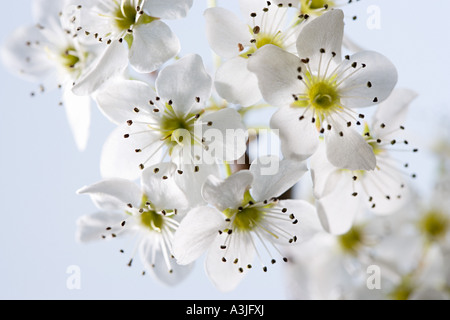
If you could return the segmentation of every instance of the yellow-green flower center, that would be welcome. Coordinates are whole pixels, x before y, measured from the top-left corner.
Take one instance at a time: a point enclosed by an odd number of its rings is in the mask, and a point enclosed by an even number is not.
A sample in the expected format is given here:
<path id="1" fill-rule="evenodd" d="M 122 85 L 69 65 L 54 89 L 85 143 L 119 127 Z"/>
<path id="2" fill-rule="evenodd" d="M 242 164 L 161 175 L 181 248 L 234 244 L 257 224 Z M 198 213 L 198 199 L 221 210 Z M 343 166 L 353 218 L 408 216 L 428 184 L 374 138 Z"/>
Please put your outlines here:
<path id="1" fill-rule="evenodd" d="M 119 5 L 114 14 L 115 18 L 116 27 L 120 30 L 126 30 L 130 29 L 132 25 L 136 22 L 137 11 L 135 7 L 131 5 L 130 1 L 126 1 L 122 6 Z"/>
<path id="2" fill-rule="evenodd" d="M 327 110 L 331 108 L 340 102 L 339 95 L 333 83 L 329 82 L 325 80 L 326 81 L 319 81 L 315 83 L 309 88 L 308 92 L 308 96 L 311 104 L 316 110 L 318 109 L 322 112 L 327 112 Z"/>
<path id="3" fill-rule="evenodd" d="M 123 31 L 131 29 L 133 25 L 142 24 L 148 24 L 159 18 L 152 17 L 141 11 L 138 12 L 138 8 L 134 7 L 130 0 L 123 1 L 122 4 L 116 2 L 116 8 L 113 13 L 114 21 L 116 27 L 118 31 Z"/>
<path id="4" fill-rule="evenodd" d="M 419 222 L 419 228 L 424 235 L 431 240 L 438 240 L 444 237 L 447 233 L 449 229 L 450 225 L 450 221 L 448 217 L 443 213 L 437 210 L 432 210 L 427 212 Z"/>
<path id="5" fill-rule="evenodd" d="M 68 69 L 72 69 L 76 67 L 76 66 L 80 61 L 81 60 L 77 53 L 77 52 L 74 47 L 69 47 L 60 55 L 61 59 L 61 63 L 64 67 Z"/>
<path id="6" fill-rule="evenodd" d="M 353 226 L 348 232 L 338 237 L 338 242 L 342 250 L 349 253 L 354 253 L 358 251 L 363 242 L 363 232 L 360 227 Z"/>
<path id="7" fill-rule="evenodd" d="M 249 191 L 247 191 L 244 196 L 242 203 L 242 207 L 237 209 L 228 209 L 223 212 L 229 218 L 234 217 L 233 225 L 237 231 L 250 231 L 254 229 L 263 218 L 266 213 L 262 210 L 265 208 L 269 208 L 273 206 L 273 204 L 268 204 L 267 206 L 261 207 L 260 206 L 256 207 L 250 204 L 254 201 L 251 196 Z"/>
<path id="8" fill-rule="evenodd" d="M 146 227 L 153 231 L 161 231 L 162 228 L 164 223 L 163 216 L 159 214 L 152 210 L 148 210 L 150 211 L 145 211 L 141 213 L 140 220 L 141 224 Z"/>
<path id="9" fill-rule="evenodd" d="M 312 75 L 308 71 L 304 77 L 299 76 L 300 80 L 304 81 L 306 86 L 306 90 L 303 94 L 299 95 L 291 105 L 294 108 L 298 107 L 303 108 L 310 107 L 313 112 L 313 117 L 318 129 L 320 129 L 325 119 L 330 115 L 336 112 L 340 112 L 344 109 L 342 105 L 336 77 L 324 78 Z"/>
<path id="10" fill-rule="evenodd" d="M 326 7 L 330 8 L 335 6 L 334 1 L 328 0 L 301 0 L 301 13 L 304 14 L 309 14 L 309 15 L 313 14 L 318 15 L 321 13 L 320 10 L 325 8 Z"/>

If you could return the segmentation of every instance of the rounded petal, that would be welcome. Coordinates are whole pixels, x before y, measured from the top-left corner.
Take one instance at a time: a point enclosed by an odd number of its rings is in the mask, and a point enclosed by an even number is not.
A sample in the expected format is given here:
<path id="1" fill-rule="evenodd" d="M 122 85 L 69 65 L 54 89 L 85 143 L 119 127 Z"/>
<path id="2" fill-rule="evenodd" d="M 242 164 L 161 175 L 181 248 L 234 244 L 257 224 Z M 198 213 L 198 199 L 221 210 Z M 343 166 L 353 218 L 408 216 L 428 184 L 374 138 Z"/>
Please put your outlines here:
<path id="1" fill-rule="evenodd" d="M 225 251 L 222 247 L 225 243 L 226 233 L 216 237 L 214 242 L 212 242 L 205 261 L 205 270 L 208 277 L 217 289 L 223 292 L 229 292 L 236 288 L 248 271 L 249 270 L 247 266 L 252 264 L 255 254 L 255 248 L 251 239 L 252 235 L 246 232 L 240 233 L 233 233 Z M 238 262 L 235 265 L 236 258 Z"/>
<path id="2" fill-rule="evenodd" d="M 154 71 L 163 65 L 164 63 L 173 58 L 180 52 L 180 44 L 178 39 L 169 27 L 163 22 L 158 20 L 147 24 L 137 24 L 133 30 L 133 41 L 129 53 L 129 59 L 130 63 L 135 70 L 141 73 L 149 73 Z"/>
<path id="3" fill-rule="evenodd" d="M 138 185 L 131 181 L 124 179 L 113 178 L 115 179 L 105 179 L 92 185 L 83 187 L 76 192 L 79 194 L 88 194 L 99 209 L 106 211 L 111 211 L 115 210 L 126 211 L 129 203 L 134 207 L 140 207 L 143 195 L 141 190 Z"/>
<path id="4" fill-rule="evenodd" d="M 362 211 L 363 203 L 360 192 L 352 184 L 352 175 L 341 171 L 341 176 L 336 176 L 333 178 L 337 179 L 335 191 L 329 193 L 316 201 L 317 211 L 322 225 L 327 232 L 338 235 L 344 234 L 350 230 L 358 213 Z M 354 196 L 355 192 L 357 192 L 358 196 Z"/>
<path id="5" fill-rule="evenodd" d="M 289 105 L 294 102 L 293 94 L 300 94 L 304 85 L 298 79 L 298 69 L 304 67 L 298 57 L 279 48 L 273 45 L 265 45 L 248 59 L 248 69 L 256 75 L 261 93 L 265 101 L 274 106 L 284 106 Z"/>
<path id="6" fill-rule="evenodd" d="M 250 170 L 254 177 L 254 178 L 251 188 L 251 193 L 254 200 L 258 202 L 271 199 L 273 197 L 278 197 L 294 186 L 297 183 L 307 170 L 306 164 L 303 162 L 287 159 L 280 160 L 277 156 L 263 156 L 255 160 L 250 166 Z"/>
<path id="7" fill-rule="evenodd" d="M 136 113 L 133 108 L 137 107 L 140 109 L 148 106 L 148 101 L 149 101 L 155 98 L 154 90 L 147 84 L 141 81 L 131 80 L 127 80 L 123 78 L 117 78 L 112 80 L 94 95 L 98 106 L 104 115 L 111 121 L 119 125 L 124 125 L 129 119 L 138 120 L 144 113 Z"/>
<path id="8" fill-rule="evenodd" d="M 339 169 L 330 163 L 326 155 L 326 151 L 325 144 L 321 142 L 318 150 L 314 153 L 310 159 L 310 169 L 313 186 L 313 193 L 316 198 L 320 198 L 326 196 L 330 192 L 334 191 L 336 187 L 336 182 L 340 180 L 333 178 L 337 175 L 340 175 Z"/>
<path id="9" fill-rule="evenodd" d="M 202 124 L 202 135 L 200 141 L 203 137 L 205 140 L 204 145 L 208 146 L 208 150 L 204 152 L 210 153 L 214 158 L 220 161 L 231 161 L 239 159 L 245 154 L 247 147 L 248 133 L 240 115 L 235 109 L 226 108 L 221 110 L 208 113 L 201 117 L 200 120 Z"/>
<path id="10" fill-rule="evenodd" d="M 189 11 L 193 4 L 193 0 L 146 0 L 144 3 L 143 8 L 149 16 L 156 17 L 163 19 L 178 19 L 186 17 Z"/>
<path id="11" fill-rule="evenodd" d="M 209 8 L 205 10 L 204 14 L 206 26 L 206 35 L 209 45 L 216 54 L 226 59 L 237 57 L 240 53 L 239 44 L 246 45 L 250 43 L 251 37 L 248 26 L 232 12 L 226 9 L 219 7 L 215 7 L 213 8 Z"/>
<path id="12" fill-rule="evenodd" d="M 321 49 L 326 50 L 324 51 L 330 53 L 334 52 L 337 61 L 340 61 L 342 44 L 344 31 L 344 15 L 342 10 L 337 9 L 331 10 L 319 17 L 314 19 L 306 24 L 302 29 L 297 40 L 297 48 L 298 56 L 302 59 L 310 59 L 309 65 L 314 70 L 318 70 L 321 59 Z M 322 59 L 323 67 L 328 59 Z"/>
<path id="13" fill-rule="evenodd" d="M 89 96 L 78 96 L 72 93 L 70 89 L 65 89 L 63 96 L 63 103 L 66 111 L 66 115 L 75 140 L 77 146 L 80 151 L 86 150 L 85 149 L 88 141 L 90 128 L 91 118 L 91 100 Z"/>
<path id="14" fill-rule="evenodd" d="M 248 70 L 247 67 L 248 59 L 240 57 L 235 57 L 223 63 L 217 70 L 214 84 L 218 94 L 228 102 L 241 105 L 245 107 L 255 104 L 262 99 L 262 98 L 258 85 L 258 80 L 257 76 Z"/>
<path id="15" fill-rule="evenodd" d="M 318 232 L 323 232 L 323 228 L 319 219 L 319 217 L 315 207 L 306 201 L 302 200 L 281 200 L 276 207 L 281 208 L 287 208 L 286 216 L 292 214 L 295 216 L 294 221 L 298 219 L 298 223 L 294 223 L 291 221 L 282 220 L 277 223 L 277 229 L 283 229 L 292 236 L 297 236 L 297 243 L 303 243 L 313 238 Z M 283 244 L 288 244 L 284 238 Z M 272 221 L 273 224 L 276 221 Z"/>
<path id="16" fill-rule="evenodd" d="M 128 65 L 127 51 L 123 44 L 117 42 L 113 42 L 105 49 L 102 55 L 93 62 L 89 66 L 75 83 L 73 87 L 73 92 L 78 95 L 89 95 L 98 89 L 107 81 L 111 78 L 118 75 L 122 75 Z"/>
<path id="17" fill-rule="evenodd" d="M 102 236 L 106 236 L 106 228 L 112 228 L 107 232 L 112 233 L 116 232 L 119 236 L 124 234 L 124 232 L 117 232 L 117 231 L 122 230 L 121 223 L 127 217 L 123 214 L 112 213 L 104 212 L 99 212 L 92 214 L 83 216 L 78 219 L 76 225 L 77 223 L 76 237 L 77 241 L 85 243 L 85 242 L 98 241 L 96 240 L 107 239 Z"/>
<path id="18" fill-rule="evenodd" d="M 141 174 L 140 165 L 150 166 L 161 161 L 162 154 L 161 147 L 164 142 L 160 142 L 160 135 L 150 130 L 145 126 L 141 126 L 134 124 L 131 128 L 126 125 L 117 127 L 109 136 L 103 146 L 100 162 L 100 167 L 101 173 L 104 178 L 119 177 L 134 180 Z M 128 138 L 123 137 L 129 134 Z M 136 150 L 143 150 L 137 153 Z M 131 129 L 136 131 L 130 131 Z"/>
<path id="19" fill-rule="evenodd" d="M 212 87 L 212 81 L 211 77 L 205 69 L 202 58 L 196 54 L 191 54 L 186 56 L 166 67 L 161 71 L 156 81 L 156 87 L 158 95 L 167 101 L 172 100 L 174 111 L 180 116 L 187 115 L 193 107 L 197 101 L 204 103 L 210 98 Z"/>
<path id="20" fill-rule="evenodd" d="M 362 51 L 351 56 L 342 62 L 337 80 L 342 82 L 339 88 L 341 97 L 341 101 L 344 106 L 348 108 L 359 108 L 373 105 L 383 101 L 389 97 L 397 82 L 398 76 L 396 68 L 388 58 L 379 53 L 371 51 Z"/>
<path id="21" fill-rule="evenodd" d="M 396 88 L 386 100 L 379 104 L 372 120 L 372 133 L 375 137 L 388 140 L 391 136 L 388 133 L 401 127 L 405 123 L 410 103 L 419 95 L 416 92 L 405 88 Z"/>
<path id="22" fill-rule="evenodd" d="M 245 193 L 250 187 L 253 180 L 253 176 L 251 172 L 247 170 L 242 170 L 233 174 L 224 180 L 218 178 L 213 176 L 208 177 L 203 186 L 202 190 L 202 194 L 204 198 L 208 203 L 213 205 L 221 211 L 223 211 L 229 208 L 238 208 L 242 203 Z"/>
<path id="23" fill-rule="evenodd" d="M 327 130 L 325 135 L 326 151 L 328 160 L 335 166 L 342 169 L 355 170 L 373 170 L 376 165 L 376 158 L 372 147 L 366 141 L 360 133 L 353 129 L 334 121 L 332 130 Z"/>
<path id="24" fill-rule="evenodd" d="M 271 128 L 278 131 L 279 136 L 281 140 L 281 149 L 283 154 L 286 158 L 290 158 L 302 161 L 307 159 L 316 151 L 319 144 L 319 134 L 315 125 L 315 124 L 308 120 L 310 118 L 303 108 L 283 107 L 273 114 L 270 123 Z M 303 120 L 299 120 L 303 114 L 305 118 Z"/>
<path id="25" fill-rule="evenodd" d="M 160 163 L 145 169 L 142 173 L 141 182 L 144 192 L 148 195 L 150 203 L 159 209 L 181 209 L 188 208 L 188 200 L 186 196 L 178 186 L 174 177 L 179 173 L 176 173 L 176 166 L 172 163 Z"/>
<path id="26" fill-rule="evenodd" d="M 217 209 L 204 206 L 195 208 L 187 213 L 176 232 L 172 245 L 173 253 L 178 263 L 182 265 L 186 265 L 191 263 L 201 256 L 211 245 L 218 234 L 218 230 L 220 230 L 224 227 L 225 221 L 225 216 L 220 213 Z"/>
<path id="27" fill-rule="evenodd" d="M 193 265 L 178 265 L 174 258 L 170 257 L 168 253 L 164 253 L 160 249 L 160 244 L 159 242 L 164 240 L 156 237 L 148 236 L 142 239 L 139 245 L 139 252 L 140 258 L 146 269 L 157 281 L 169 286 L 175 286 L 179 284 L 188 277 L 193 269 Z"/>

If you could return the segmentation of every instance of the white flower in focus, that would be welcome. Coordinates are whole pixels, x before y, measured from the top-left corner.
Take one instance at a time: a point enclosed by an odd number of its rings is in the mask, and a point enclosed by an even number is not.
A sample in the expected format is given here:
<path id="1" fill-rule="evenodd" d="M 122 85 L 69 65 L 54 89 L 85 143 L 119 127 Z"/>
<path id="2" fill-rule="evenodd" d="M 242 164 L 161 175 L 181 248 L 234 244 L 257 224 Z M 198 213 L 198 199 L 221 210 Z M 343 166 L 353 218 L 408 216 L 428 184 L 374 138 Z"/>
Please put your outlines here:
<path id="1" fill-rule="evenodd" d="M 248 170 L 241 170 L 222 180 L 212 176 L 205 182 L 202 192 L 204 198 L 212 206 L 199 206 L 188 212 L 177 231 L 173 245 L 175 259 L 182 265 L 191 263 L 207 251 L 205 266 L 208 277 L 220 291 L 229 291 L 235 288 L 249 269 L 253 269 L 255 257 L 265 273 L 268 269 L 268 263 L 275 264 L 281 252 L 280 246 L 306 241 L 321 228 L 313 206 L 302 200 L 277 200 L 276 198 L 294 185 L 306 171 L 305 165 L 296 161 L 282 160 L 279 164 L 279 172 L 269 175 L 261 174 L 263 167 L 261 163 L 267 163 L 267 158 L 262 162 L 254 162 Z M 275 157 L 269 157 L 274 161 L 280 161 Z M 286 263 L 286 258 L 281 256 Z"/>
<path id="2" fill-rule="evenodd" d="M 11 71 L 28 80 L 40 83 L 40 91 L 58 87 L 62 89 L 62 101 L 66 110 L 68 121 L 79 149 L 83 150 L 86 146 L 89 134 L 90 120 L 90 99 L 87 95 L 91 94 L 105 81 L 114 74 L 121 71 L 114 67 L 109 67 L 103 78 L 98 78 L 96 84 L 90 86 L 89 90 L 85 92 L 85 96 L 76 96 L 72 90 L 73 84 L 96 68 L 99 56 L 108 54 L 99 52 L 99 48 L 86 41 L 77 37 L 74 25 L 79 8 L 73 5 L 73 1 L 35 0 L 33 4 L 33 12 L 36 25 L 19 27 L 6 41 L 1 52 L 4 63 Z M 108 60 L 114 65 L 120 58 L 112 57 Z"/>
<path id="3" fill-rule="evenodd" d="M 215 76 L 215 87 L 219 95 L 231 103 L 239 104 L 243 106 L 249 106 L 255 104 L 262 98 L 259 90 L 256 76 L 247 69 L 249 58 L 261 48 L 268 44 L 272 44 L 290 52 L 295 52 L 295 43 L 301 23 L 306 18 L 297 16 L 293 19 L 287 7 L 277 6 L 268 1 L 256 0 L 239 0 L 240 6 L 244 21 L 234 13 L 224 8 L 216 7 L 207 9 L 204 14 L 206 23 L 206 35 L 211 48 L 219 56 L 225 60 L 218 69 Z"/>
<path id="4" fill-rule="evenodd" d="M 164 283 L 170 285 L 176 285 L 186 277 L 191 271 L 191 266 L 179 266 L 172 256 L 172 243 L 174 234 L 179 226 L 180 216 L 188 207 L 188 202 L 186 196 L 170 177 L 164 177 L 161 173 L 171 164 L 160 164 L 143 172 L 140 187 L 132 181 L 121 179 L 106 179 L 92 185 L 81 188 L 77 193 L 82 194 L 88 194 L 96 205 L 101 211 L 97 213 L 81 217 L 77 223 L 77 239 L 82 242 L 89 242 L 101 239 L 111 239 L 124 236 L 132 236 L 137 238 L 135 247 L 146 270 Z M 128 265 L 132 265 L 134 257 L 133 255 Z"/>
<path id="5" fill-rule="evenodd" d="M 247 132 L 239 114 L 233 109 L 227 108 L 219 110 L 205 111 L 204 106 L 211 94 L 212 80 L 206 71 L 200 56 L 191 54 L 162 69 L 156 80 L 156 91 L 143 82 L 127 80 L 116 81 L 96 95 L 96 101 L 105 115 L 120 126 L 109 137 L 104 146 L 101 161 L 101 172 L 104 177 L 120 177 L 132 179 L 136 178 L 142 169 L 160 162 L 167 156 L 178 166 L 176 172 L 190 183 L 198 178 L 190 175 L 200 175 L 199 171 L 210 174 L 214 171 L 218 161 L 231 161 L 240 158 L 246 151 Z"/>
<path id="6" fill-rule="evenodd" d="M 93 37 L 100 42 L 107 44 L 118 42 L 126 42 L 129 47 L 129 60 L 133 68 L 142 73 L 148 73 L 152 72 L 177 55 L 180 49 L 180 42 L 168 25 L 161 21 L 161 19 L 177 19 L 185 17 L 192 5 L 193 0 L 120 0 L 116 1 L 104 0 L 93 0 L 84 2 L 81 12 L 80 32 L 89 37 Z"/>
<path id="7" fill-rule="evenodd" d="M 404 125 L 409 104 L 416 98 L 416 93 L 406 89 L 396 89 L 389 98 L 379 105 L 370 125 L 365 124 L 363 136 L 372 148 L 376 158 L 376 168 L 372 170 L 351 170 L 339 168 L 333 165 L 328 160 L 322 143 L 317 152 L 311 157 L 311 174 L 318 213 L 325 229 L 333 234 L 341 234 L 347 232 L 351 227 L 357 215 L 368 209 L 373 213 L 383 215 L 395 213 L 404 207 L 410 199 L 409 188 L 409 176 L 404 171 L 408 164 L 401 165 L 394 153 L 404 151 L 416 152 L 418 149 L 410 147 L 408 140 L 401 138 L 405 130 Z"/>
<path id="8" fill-rule="evenodd" d="M 270 104 L 281 107 L 271 118 L 271 128 L 278 129 L 282 143 L 282 152 L 287 157 L 295 157 L 301 160 L 309 157 L 317 150 L 320 135 L 325 136 L 327 159 L 335 166 L 352 170 L 374 170 L 376 163 L 374 152 L 363 137 L 353 127 L 360 125 L 364 115 L 356 113 L 354 109 L 375 105 L 389 96 L 397 81 L 397 72 L 393 64 L 381 54 L 370 51 L 363 51 L 341 59 L 341 49 L 344 27 L 342 11 L 335 9 L 307 23 L 302 29 L 297 41 L 298 56 L 287 52 L 273 45 L 266 45 L 255 53 L 249 61 L 249 69 L 257 75 L 260 88 L 264 98 Z"/>

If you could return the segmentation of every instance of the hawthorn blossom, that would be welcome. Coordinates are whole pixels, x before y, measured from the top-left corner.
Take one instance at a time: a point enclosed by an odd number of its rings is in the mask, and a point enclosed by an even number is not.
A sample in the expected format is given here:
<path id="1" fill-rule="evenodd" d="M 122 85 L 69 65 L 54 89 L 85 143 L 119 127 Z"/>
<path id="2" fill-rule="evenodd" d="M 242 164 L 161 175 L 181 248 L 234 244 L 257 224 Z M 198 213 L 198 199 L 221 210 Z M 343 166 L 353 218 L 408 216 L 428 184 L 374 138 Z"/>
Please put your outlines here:
<path id="1" fill-rule="evenodd" d="M 243 106 L 250 106 L 261 100 L 261 93 L 259 92 L 257 79 L 255 75 L 247 69 L 249 58 L 261 48 L 268 44 L 275 45 L 290 52 L 295 52 L 295 41 L 301 24 L 306 18 L 302 16 L 293 19 L 289 13 L 288 7 L 278 6 L 268 1 L 255 0 L 257 1 L 240 0 L 239 3 L 244 20 L 225 8 L 215 7 L 207 9 L 204 14 L 206 25 L 206 35 L 211 48 L 216 54 L 225 60 L 215 73 L 215 87 L 219 95 L 231 103 L 239 104 Z"/>
<path id="2" fill-rule="evenodd" d="M 178 187 L 173 179 L 162 174 L 171 164 L 163 163 L 143 171 L 140 186 L 129 180 L 117 178 L 107 179 L 79 189 L 78 194 L 88 194 L 100 211 L 93 214 L 82 216 L 77 222 L 77 238 L 81 243 L 90 242 L 102 239 L 111 239 L 126 236 L 136 238 L 136 249 L 145 269 L 162 282 L 169 285 L 175 285 L 188 276 L 191 270 L 191 266 L 179 266 L 172 257 L 172 245 L 173 237 L 179 225 L 180 217 L 189 205 L 186 195 Z M 133 255 L 128 264 L 131 268 L 135 257 Z"/>
<path id="3" fill-rule="evenodd" d="M 178 39 L 167 24 L 161 21 L 161 19 L 173 20 L 185 17 L 192 6 L 194 0 L 121 0 L 115 1 L 93 0 L 83 3 L 81 11 L 79 30 L 86 35 L 108 45 L 117 42 L 127 42 L 129 49 L 128 55 L 131 66 L 139 72 L 144 73 L 151 73 L 178 54 L 180 49 L 180 44 Z"/>
<path id="4" fill-rule="evenodd" d="M 319 137 L 323 135 L 325 139 L 327 158 L 335 166 L 352 170 L 373 170 L 376 165 L 376 159 L 372 148 L 354 127 L 360 125 L 364 115 L 358 113 L 353 109 L 371 106 L 383 101 L 389 96 L 397 81 L 397 72 L 393 64 L 381 54 L 370 51 L 363 51 L 341 59 L 341 49 L 344 27 L 342 10 L 335 9 L 328 12 L 304 25 L 297 39 L 297 56 L 272 45 L 266 45 L 255 53 L 249 61 L 249 70 L 256 74 L 263 97 L 270 104 L 281 107 L 271 118 L 271 127 L 279 130 L 283 154 L 287 157 L 296 157 L 303 161 L 315 152 L 319 144 Z"/>
<path id="5" fill-rule="evenodd" d="M 2 57 L 5 65 L 14 73 L 30 81 L 40 83 L 39 89 L 42 93 L 49 88 L 62 88 L 62 103 L 65 108 L 69 124 L 74 136 L 77 147 L 81 150 L 85 149 L 89 135 L 90 119 L 90 99 L 88 95 L 92 93 L 110 77 L 123 69 L 113 67 L 109 67 L 102 78 L 98 78 L 96 84 L 92 86 L 85 92 L 85 96 L 78 96 L 72 91 L 73 83 L 84 77 L 90 72 L 95 72 L 99 57 L 103 56 L 109 62 L 117 62 L 121 58 L 116 56 L 112 57 L 106 52 L 100 52 L 99 48 L 84 40 L 77 37 L 74 22 L 79 8 L 72 3 L 75 1 L 35 0 L 33 4 L 33 13 L 36 24 L 31 26 L 23 26 L 17 29 L 7 40 L 2 49 Z M 33 91 L 32 96 L 36 95 Z"/>
<path id="6" fill-rule="evenodd" d="M 279 259 L 275 256 L 281 253 L 279 246 L 287 245 L 305 241 L 321 229 L 313 206 L 304 200 L 277 200 L 277 198 L 296 183 L 306 171 L 305 164 L 286 159 L 279 162 L 279 169 L 277 173 L 268 175 L 261 174 L 267 159 L 260 158 L 251 165 L 250 170 L 240 170 L 224 180 L 209 176 L 202 189 L 202 195 L 210 206 L 199 206 L 189 211 L 178 229 L 173 243 L 174 255 L 180 265 L 190 264 L 207 251 L 205 266 L 208 277 L 220 291 L 229 291 L 235 288 L 249 269 L 253 268 L 255 255 L 264 272 L 268 271 L 267 262 L 274 264 Z M 273 156 L 268 160 L 281 161 Z M 282 256 L 283 261 L 287 262 L 287 258 Z"/>
<path id="7" fill-rule="evenodd" d="M 393 154 L 397 151 L 404 151 L 417 152 L 418 149 L 410 147 L 407 139 L 401 139 L 405 129 L 404 124 L 409 105 L 418 94 L 407 89 L 395 89 L 389 98 L 379 105 L 370 125 L 366 124 L 362 135 L 373 149 L 376 159 L 376 168 L 372 170 L 351 170 L 339 168 L 333 165 L 328 160 L 322 143 L 317 152 L 311 157 L 311 173 L 318 212 L 324 227 L 327 231 L 338 234 L 347 232 L 351 227 L 357 215 L 366 209 L 376 214 L 385 215 L 397 212 L 410 200 L 409 183 L 410 175 L 404 173 L 407 163 L 403 165 L 398 163 L 398 159 Z"/>
<path id="8" fill-rule="evenodd" d="M 178 166 L 176 171 L 186 182 L 186 187 L 201 175 L 212 174 L 219 162 L 239 159 L 246 151 L 247 132 L 240 116 L 235 109 L 227 108 L 216 110 L 205 110 L 204 106 L 211 94 L 212 80 L 204 67 L 201 57 L 195 54 L 191 54 L 162 69 L 156 80 L 156 91 L 144 82 L 133 80 L 117 80 L 96 95 L 96 101 L 105 115 L 118 126 L 108 138 L 104 145 L 101 158 L 101 172 L 104 177 L 118 177 L 134 179 L 139 175 L 141 170 L 168 157 Z"/>

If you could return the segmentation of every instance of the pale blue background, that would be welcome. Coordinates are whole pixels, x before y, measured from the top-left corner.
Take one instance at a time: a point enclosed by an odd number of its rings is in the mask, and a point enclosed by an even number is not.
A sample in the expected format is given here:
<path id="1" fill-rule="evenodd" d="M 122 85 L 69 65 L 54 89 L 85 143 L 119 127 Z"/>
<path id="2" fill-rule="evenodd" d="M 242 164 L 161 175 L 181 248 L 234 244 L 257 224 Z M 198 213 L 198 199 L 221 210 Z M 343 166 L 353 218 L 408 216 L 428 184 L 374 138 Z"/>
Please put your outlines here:
<path id="1" fill-rule="evenodd" d="M 207 279 L 200 261 L 192 275 L 177 287 L 167 288 L 148 276 L 142 277 L 139 263 L 134 269 L 126 266 L 128 257 L 120 254 L 118 249 L 125 248 L 131 251 L 133 241 L 102 242 L 90 245 L 81 245 L 75 242 L 75 222 L 78 217 L 96 210 L 88 197 L 78 196 L 74 192 L 82 186 L 100 180 L 98 165 L 102 144 L 113 127 L 94 107 L 91 135 L 87 150 L 81 154 L 76 149 L 62 108 L 58 106 L 59 92 L 53 92 L 31 98 L 29 92 L 38 90 L 38 85 L 26 82 L 9 74 L 2 65 L 0 69 L 0 196 L 0 298 L 5 299 L 282 299 L 286 298 L 283 269 L 279 266 L 267 274 L 254 269 L 235 291 L 225 294 L 218 292 Z M 434 161 L 426 150 L 439 134 L 443 124 L 447 127 L 450 102 L 449 58 L 450 2 L 445 0 L 381 0 L 361 2 L 345 8 L 348 17 L 346 32 L 363 47 L 381 52 L 390 58 L 399 70 L 399 86 L 415 89 L 421 96 L 413 103 L 407 126 L 413 130 L 412 140 L 422 151 L 410 164 L 419 175 L 415 186 L 423 193 L 429 192 L 435 173 Z M 182 41 L 182 54 L 199 53 L 204 57 L 205 63 L 212 65 L 211 55 L 205 39 L 202 13 L 206 6 L 206 0 L 196 0 L 188 19 L 169 23 Z M 0 39 L 1 43 L 18 26 L 32 23 L 30 1 L 8 1 L 0 22 Z M 381 30 L 370 30 L 366 27 L 367 7 L 373 3 L 381 7 Z M 66 289 L 67 269 L 71 264 L 81 267 L 81 290 Z M 236 1 L 223 0 L 218 3 L 236 9 Z M 357 22 L 350 19 L 355 13 L 359 16 Z"/>

